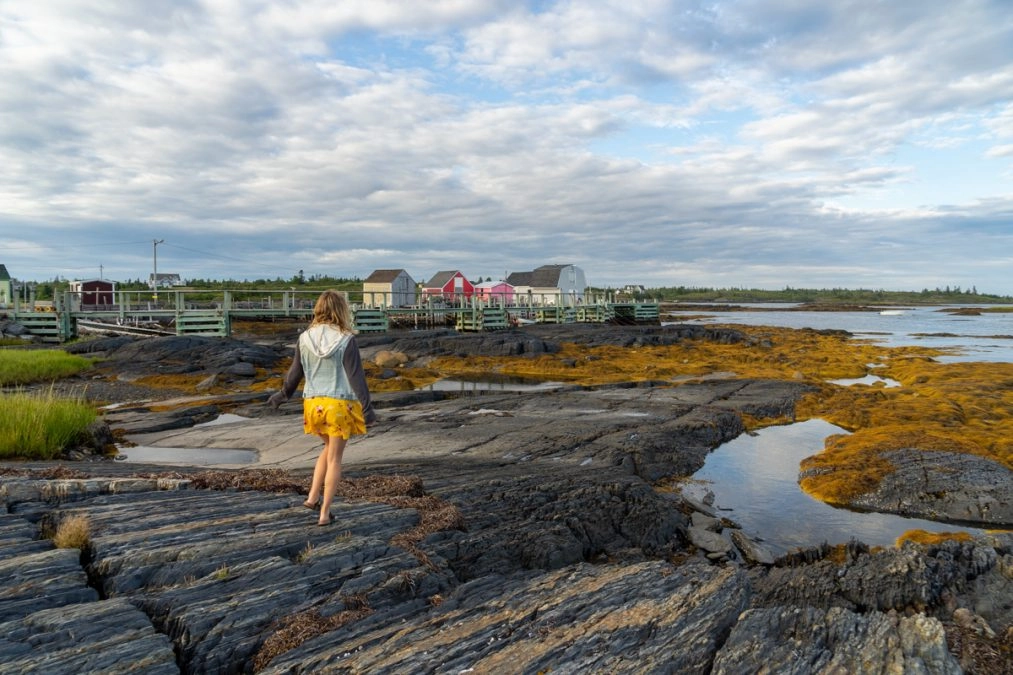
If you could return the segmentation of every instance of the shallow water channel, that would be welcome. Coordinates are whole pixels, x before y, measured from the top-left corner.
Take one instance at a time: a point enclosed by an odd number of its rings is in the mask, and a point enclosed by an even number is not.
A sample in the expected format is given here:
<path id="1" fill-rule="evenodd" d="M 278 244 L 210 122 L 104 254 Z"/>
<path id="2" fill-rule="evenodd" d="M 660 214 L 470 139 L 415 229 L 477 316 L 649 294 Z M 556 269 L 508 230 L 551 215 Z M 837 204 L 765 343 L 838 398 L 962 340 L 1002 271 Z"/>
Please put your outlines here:
<path id="1" fill-rule="evenodd" d="M 444 378 L 419 388 L 420 391 L 438 391 L 480 393 L 503 391 L 523 392 L 528 391 L 547 391 L 557 389 L 565 385 L 560 382 L 548 381 L 495 374 L 488 374 L 480 377 L 460 378 Z"/>
<path id="2" fill-rule="evenodd" d="M 252 464 L 257 460 L 258 454 L 255 450 L 241 449 L 194 448 L 142 446 L 120 447 L 116 460 L 134 463 L 141 463 L 198 466 L 214 466 Z M 229 413 L 220 415 L 212 421 L 194 425 L 195 428 L 208 427 L 245 421 L 249 419 L 238 415 Z"/>
<path id="3" fill-rule="evenodd" d="M 951 524 L 872 512 L 862 512 L 830 506 L 805 494 L 798 485 L 799 462 L 823 450 L 825 437 L 834 434 L 847 434 L 847 430 L 817 419 L 794 424 L 763 429 L 753 435 L 744 434 L 716 448 L 708 457 L 704 467 L 682 486 L 683 493 L 700 501 L 709 492 L 714 494 L 713 506 L 721 514 L 741 526 L 745 534 L 761 541 L 777 555 L 795 548 L 830 543 L 845 543 L 854 538 L 869 545 L 892 546 L 898 537 L 908 530 L 919 529 L 931 532 L 966 532 L 973 536 L 984 534 L 984 530 Z"/>

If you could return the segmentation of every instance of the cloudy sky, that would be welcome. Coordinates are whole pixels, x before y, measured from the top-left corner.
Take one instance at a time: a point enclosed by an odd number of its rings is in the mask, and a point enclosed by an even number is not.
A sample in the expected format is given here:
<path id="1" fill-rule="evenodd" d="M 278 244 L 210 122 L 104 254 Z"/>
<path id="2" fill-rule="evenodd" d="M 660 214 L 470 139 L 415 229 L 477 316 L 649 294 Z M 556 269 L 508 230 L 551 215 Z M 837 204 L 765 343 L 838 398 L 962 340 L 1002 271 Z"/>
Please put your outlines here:
<path id="1" fill-rule="evenodd" d="M 378 268 L 404 268 L 418 281 L 448 268 L 491 278 L 549 263 L 577 263 L 593 285 L 922 289 L 949 286 L 1013 295 L 1013 7 L 1009 0 L 710 0 L 523 1 L 514 0 L 0 0 L 0 260 L 15 278 L 147 278 L 153 267 L 189 278 L 289 278 L 299 272 L 361 278 Z"/>

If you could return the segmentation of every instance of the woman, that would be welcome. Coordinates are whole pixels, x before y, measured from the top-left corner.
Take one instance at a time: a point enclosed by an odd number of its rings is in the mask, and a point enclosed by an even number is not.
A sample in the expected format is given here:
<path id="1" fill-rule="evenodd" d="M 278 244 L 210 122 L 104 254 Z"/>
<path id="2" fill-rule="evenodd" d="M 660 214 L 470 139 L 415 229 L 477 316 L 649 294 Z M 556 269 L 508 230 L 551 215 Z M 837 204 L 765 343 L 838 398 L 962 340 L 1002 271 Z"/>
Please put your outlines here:
<path id="1" fill-rule="evenodd" d="M 318 526 L 331 525 L 330 507 L 341 479 L 341 464 L 344 447 L 351 436 L 366 434 L 366 425 L 371 425 L 375 418 L 358 348 L 354 336 L 351 310 L 344 295 L 332 290 L 322 292 L 316 302 L 310 327 L 300 335 L 291 366 L 285 377 L 283 389 L 270 397 L 268 403 L 276 408 L 289 399 L 302 379 L 306 378 L 303 393 L 304 430 L 306 434 L 318 434 L 325 444 L 316 463 L 307 501 L 302 505 L 314 511 L 319 506 Z"/>

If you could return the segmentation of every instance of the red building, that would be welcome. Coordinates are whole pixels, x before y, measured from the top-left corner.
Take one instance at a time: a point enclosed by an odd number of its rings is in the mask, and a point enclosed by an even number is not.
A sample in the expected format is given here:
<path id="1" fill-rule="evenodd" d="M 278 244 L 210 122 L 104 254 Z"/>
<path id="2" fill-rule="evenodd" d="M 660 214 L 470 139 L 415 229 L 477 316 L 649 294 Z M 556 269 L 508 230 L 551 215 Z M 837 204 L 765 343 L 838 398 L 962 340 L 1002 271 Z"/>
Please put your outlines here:
<path id="1" fill-rule="evenodd" d="M 114 303 L 115 282 L 102 279 L 90 279 L 86 280 L 70 281 L 69 290 L 74 294 L 79 294 L 74 299 L 75 303 L 79 302 L 81 308 L 88 309 L 100 307 L 111 307 Z"/>
<path id="2" fill-rule="evenodd" d="M 440 298 L 452 302 L 457 302 L 463 299 L 470 299 L 474 293 L 474 285 L 466 279 L 460 271 L 439 271 L 423 286 L 422 293 L 423 300 Z"/>

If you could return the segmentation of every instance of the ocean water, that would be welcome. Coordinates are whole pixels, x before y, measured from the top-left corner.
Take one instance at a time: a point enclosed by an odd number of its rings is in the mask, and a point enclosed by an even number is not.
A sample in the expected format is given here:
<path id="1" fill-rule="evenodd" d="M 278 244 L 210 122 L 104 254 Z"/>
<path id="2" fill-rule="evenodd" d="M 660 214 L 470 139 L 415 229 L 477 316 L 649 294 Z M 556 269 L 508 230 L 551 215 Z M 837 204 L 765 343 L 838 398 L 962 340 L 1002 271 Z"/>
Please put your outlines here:
<path id="1" fill-rule="evenodd" d="M 882 310 L 897 313 L 883 314 L 878 311 L 828 312 L 792 311 L 785 304 L 743 305 L 743 310 L 723 312 L 708 312 L 689 303 L 679 305 L 685 309 L 673 313 L 673 322 L 679 322 L 678 315 L 696 316 L 706 314 L 707 318 L 689 318 L 683 323 L 766 325 L 779 327 L 847 330 L 860 339 L 870 340 L 886 346 L 922 346 L 952 350 L 950 354 L 936 359 L 942 362 L 968 361 L 1013 362 L 1013 313 L 983 313 L 977 316 L 955 315 L 944 310 L 955 307 L 895 307 Z"/>

